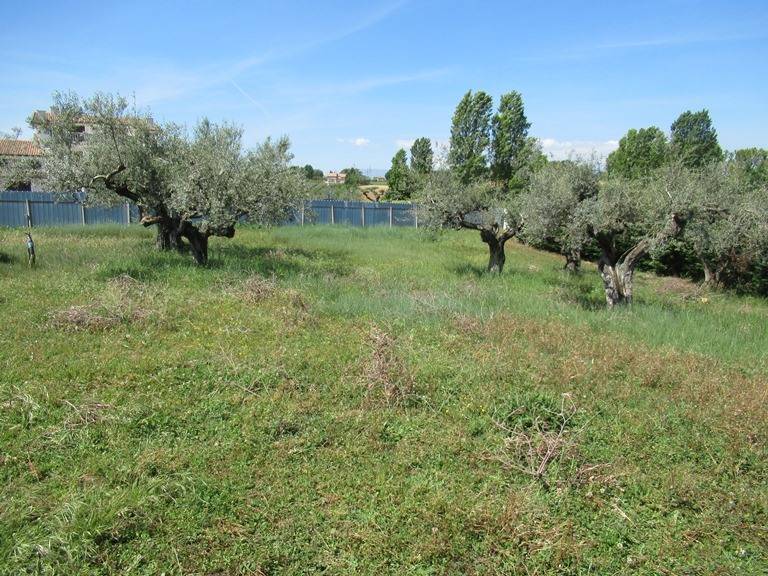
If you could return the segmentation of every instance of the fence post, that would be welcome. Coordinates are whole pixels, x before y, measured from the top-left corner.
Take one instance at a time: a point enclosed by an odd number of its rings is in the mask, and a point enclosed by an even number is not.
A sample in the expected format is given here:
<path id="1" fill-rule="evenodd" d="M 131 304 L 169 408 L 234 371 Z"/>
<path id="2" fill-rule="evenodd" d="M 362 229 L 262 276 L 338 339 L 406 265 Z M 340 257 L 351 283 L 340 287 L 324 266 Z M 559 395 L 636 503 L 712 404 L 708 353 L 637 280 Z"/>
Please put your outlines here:
<path id="1" fill-rule="evenodd" d="M 301 224 L 301 226 L 304 226 L 305 222 L 305 203 L 306 202 L 302 201 L 301 214 L 300 218 Z"/>
<path id="2" fill-rule="evenodd" d="M 28 198 L 25 202 L 26 213 L 27 225 L 29 228 L 33 228 L 32 216 L 30 200 L 29 202 Z"/>
<path id="3" fill-rule="evenodd" d="M 389 219 L 389 227 L 392 228 L 393 224 L 393 208 L 391 204 L 389 207 L 389 215 L 388 213 Z"/>
<path id="4" fill-rule="evenodd" d="M 131 218 L 130 205 L 128 201 L 126 201 L 125 204 L 126 225 L 130 225 L 131 221 Z"/>
<path id="5" fill-rule="evenodd" d="M 335 211 L 334 204 L 331 204 L 331 223 L 332 225 L 335 224 Z"/>
<path id="6" fill-rule="evenodd" d="M 418 207 L 419 206 L 415 205 L 413 207 L 415 218 L 415 227 L 418 228 Z"/>
<path id="7" fill-rule="evenodd" d="M 364 223 L 366 222 L 365 217 L 365 204 L 362 204 L 361 207 L 362 226 L 363 227 L 365 227 L 366 224 Z"/>
<path id="8" fill-rule="evenodd" d="M 86 221 L 85 206 L 81 202 L 80 207 L 81 225 L 85 226 L 86 225 Z"/>

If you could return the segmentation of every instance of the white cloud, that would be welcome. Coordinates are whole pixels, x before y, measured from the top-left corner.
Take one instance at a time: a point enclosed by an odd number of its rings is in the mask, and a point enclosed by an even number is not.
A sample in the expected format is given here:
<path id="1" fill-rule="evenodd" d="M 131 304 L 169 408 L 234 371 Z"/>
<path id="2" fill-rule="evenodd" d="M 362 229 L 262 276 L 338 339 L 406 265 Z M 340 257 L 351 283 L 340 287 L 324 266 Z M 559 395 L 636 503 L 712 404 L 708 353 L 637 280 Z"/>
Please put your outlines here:
<path id="1" fill-rule="evenodd" d="M 365 147 L 370 144 L 370 140 L 366 138 L 362 137 L 358 137 L 356 138 L 338 138 L 337 141 L 343 143 L 350 144 L 357 147 Z"/>
<path id="2" fill-rule="evenodd" d="M 619 146 L 619 140 L 593 141 L 562 141 L 552 138 L 544 138 L 540 140 L 543 152 L 548 156 L 555 160 L 561 160 L 576 157 L 588 157 L 596 154 L 600 158 L 604 158 Z"/>

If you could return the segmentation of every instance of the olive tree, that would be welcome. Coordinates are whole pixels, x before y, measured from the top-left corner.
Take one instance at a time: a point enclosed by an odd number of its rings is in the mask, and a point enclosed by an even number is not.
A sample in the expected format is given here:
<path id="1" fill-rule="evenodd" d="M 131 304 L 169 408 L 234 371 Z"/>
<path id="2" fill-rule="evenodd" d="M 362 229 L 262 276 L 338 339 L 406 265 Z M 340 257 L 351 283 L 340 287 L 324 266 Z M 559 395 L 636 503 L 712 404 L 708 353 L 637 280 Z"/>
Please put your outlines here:
<path id="1" fill-rule="evenodd" d="M 525 223 L 526 234 L 539 239 L 551 238 L 559 242 L 565 251 L 579 253 L 588 242 L 594 242 L 600 250 L 598 265 L 608 307 L 632 302 L 634 273 L 640 260 L 672 238 L 681 234 L 693 208 L 693 192 L 699 183 L 697 174 L 678 165 L 663 167 L 646 178 L 630 180 L 622 177 L 603 174 L 598 177 L 593 165 L 566 162 L 546 167 L 533 177 L 530 189 L 522 201 L 522 217 Z"/>
<path id="2" fill-rule="evenodd" d="M 599 182 L 597 194 L 580 203 L 575 215 L 576 221 L 582 223 L 587 233 L 597 244 L 601 253 L 598 263 L 598 268 L 603 284 L 607 304 L 609 308 L 619 304 L 631 304 L 633 299 L 633 285 L 634 273 L 640 260 L 651 252 L 682 233 L 691 213 L 693 204 L 692 195 L 700 180 L 697 173 L 676 164 L 660 168 L 650 177 L 632 180 L 619 177 L 604 177 Z"/>
<path id="3" fill-rule="evenodd" d="M 765 186 L 755 182 L 742 164 L 736 161 L 712 164 L 703 168 L 699 184 L 694 190 L 695 208 L 685 233 L 702 265 L 704 276 L 704 285 L 715 288 L 736 283 L 738 279 L 760 256 L 765 254 L 765 227 L 768 220 L 768 192 Z"/>
<path id="4" fill-rule="evenodd" d="M 210 236 L 234 237 L 236 224 L 245 217 L 251 222 L 263 225 L 278 223 L 289 219 L 302 200 L 306 181 L 302 173 L 290 167 L 291 156 L 287 137 L 273 143 L 269 138 L 253 151 L 245 152 L 242 146 L 242 129 L 229 124 L 217 125 L 204 118 L 196 125 L 191 138 L 183 140 L 171 171 L 168 205 L 171 211 L 178 219 L 177 234 L 187 239 L 193 256 L 198 264 L 206 264 L 208 259 L 208 240 Z"/>
<path id="5" fill-rule="evenodd" d="M 157 226 L 157 246 L 162 249 L 179 248 L 180 238 L 175 233 L 179 226 L 168 205 L 172 164 L 178 153 L 182 139 L 179 127 L 172 125 L 159 126 L 148 113 L 130 107 L 124 98 L 99 93 L 90 99 L 82 99 L 74 93 L 55 93 L 50 113 L 33 115 L 30 122 L 40 135 L 40 144 L 43 151 L 43 173 L 47 188 L 61 193 L 86 192 L 86 202 L 106 204 L 127 200 L 138 205 L 142 217 L 150 215 Z"/>
<path id="6" fill-rule="evenodd" d="M 435 228 L 471 229 L 479 231 L 481 240 L 489 246 L 489 262 L 487 268 L 488 272 L 501 273 L 505 263 L 505 243 L 518 234 L 521 222 L 517 202 L 518 196 L 505 192 L 503 188 L 491 182 L 483 180 L 466 183 L 462 180 L 462 176 L 451 170 L 440 170 L 433 173 L 421 195 L 422 214 L 428 226 Z"/>
<path id="7" fill-rule="evenodd" d="M 157 124 L 148 113 L 130 107 L 124 98 L 100 94 L 84 100 L 73 94 L 55 94 L 51 113 L 32 118 L 43 135 L 41 141 L 44 151 L 43 170 L 51 188 L 61 192 L 86 191 L 88 202 L 108 203 L 121 199 L 135 203 L 139 207 L 142 225 L 157 227 L 157 246 L 161 249 L 185 249 L 185 239 L 196 262 L 204 265 L 208 258 L 208 239 L 212 236 L 233 237 L 237 221 L 245 218 L 257 224 L 270 224 L 288 217 L 306 191 L 305 180 L 299 172 L 290 168 L 289 141 L 284 138 L 274 143 L 268 140 L 251 153 L 243 150 L 241 129 L 228 125 L 216 125 L 203 119 L 189 136 L 181 127 L 171 124 Z M 84 134 L 80 128 L 85 121 L 91 129 Z"/>
<path id="8" fill-rule="evenodd" d="M 582 250 L 588 239 L 586 227 L 575 216 L 581 203 L 597 194 L 598 182 L 598 170 L 595 162 L 588 162 L 567 160 L 560 162 L 551 162 L 532 174 L 528 190 L 520 199 L 525 239 L 536 244 L 555 243 L 565 257 L 565 269 L 570 272 L 578 272 L 580 268 Z"/>

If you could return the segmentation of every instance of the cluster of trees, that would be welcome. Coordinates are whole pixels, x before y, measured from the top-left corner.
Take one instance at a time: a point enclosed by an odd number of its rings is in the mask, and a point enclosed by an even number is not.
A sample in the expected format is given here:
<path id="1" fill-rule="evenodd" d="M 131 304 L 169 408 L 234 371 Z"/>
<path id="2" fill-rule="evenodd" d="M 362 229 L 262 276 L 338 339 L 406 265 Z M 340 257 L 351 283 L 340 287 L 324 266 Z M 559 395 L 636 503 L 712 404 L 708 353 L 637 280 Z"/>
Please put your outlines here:
<path id="1" fill-rule="evenodd" d="M 148 113 L 130 106 L 124 98 L 103 93 L 84 99 L 73 93 L 56 93 L 50 113 L 29 120 L 41 135 L 40 142 L 44 152 L 40 174 L 48 189 L 64 193 L 84 192 L 88 202 L 108 203 L 123 199 L 135 203 L 139 207 L 142 225 L 157 227 L 156 245 L 161 250 L 189 250 L 199 265 L 208 261 L 208 240 L 211 236 L 234 237 L 236 224 L 243 219 L 265 225 L 282 221 L 294 214 L 307 192 L 306 180 L 302 172 L 291 167 L 290 143 L 286 137 L 275 140 L 267 139 L 253 150 L 245 150 L 242 143 L 242 129 L 229 124 L 217 124 L 203 118 L 191 132 L 172 123 L 158 124 Z M 93 128 L 84 138 L 82 131 L 83 119 Z"/>
<path id="2" fill-rule="evenodd" d="M 323 170 L 314 168 L 311 164 L 307 164 L 300 168 L 302 173 L 306 180 L 311 181 L 322 181 L 324 177 Z"/>
<path id="3" fill-rule="evenodd" d="M 672 123 L 669 140 L 658 127 L 629 131 L 620 141 L 618 149 L 607 158 L 606 173 L 636 182 L 648 179 L 665 167 L 677 165 L 697 175 L 700 181 L 692 199 L 698 212 L 680 236 L 655 253 L 650 266 L 659 272 L 697 277 L 702 275 L 706 285 L 744 288 L 765 292 L 768 287 L 765 276 L 768 266 L 760 239 L 761 219 L 767 216 L 760 206 L 765 206 L 764 190 L 768 182 L 768 151 L 755 148 L 738 150 L 733 153 L 725 153 L 718 144 L 717 134 L 707 109 L 696 112 L 686 111 Z"/>
<path id="4" fill-rule="evenodd" d="M 582 255 L 596 256 L 608 306 L 632 302 L 634 273 L 642 259 L 649 254 L 660 263 L 673 242 L 690 253 L 707 281 L 713 285 L 731 285 L 744 275 L 764 278 L 768 265 L 768 152 L 757 148 L 724 155 L 707 111 L 685 112 L 673 123 L 670 139 L 656 127 L 629 131 L 603 167 L 595 158 L 548 162 L 527 130 L 531 127 L 525 116 L 522 99 L 516 91 L 502 96 L 497 113 L 493 114 L 491 97 L 483 92 L 467 92 L 454 113 L 447 170 L 434 171 L 420 196 L 433 226 L 476 229 L 490 250 L 488 271 L 501 272 L 504 265 L 504 244 L 513 237 L 562 252 L 567 270 L 578 273 Z"/>
<path id="5" fill-rule="evenodd" d="M 388 186 L 387 199 L 394 200 L 408 200 L 414 197 L 423 189 L 434 169 L 434 154 L 431 142 L 428 138 L 422 137 L 415 140 L 410 149 L 410 165 L 408 161 L 408 155 L 405 149 L 399 149 L 393 158 L 391 167 L 385 175 Z"/>
<path id="6" fill-rule="evenodd" d="M 502 272 L 505 261 L 504 247 L 507 241 L 516 236 L 523 227 L 518 204 L 522 193 L 527 187 L 532 174 L 547 161 L 536 140 L 528 135 L 530 125 L 525 114 L 522 97 L 517 91 L 502 95 L 497 112 L 493 114 L 493 99 L 486 93 L 468 91 L 459 103 L 453 117 L 446 169 L 433 172 L 421 195 L 421 199 L 427 211 L 427 218 L 433 225 L 478 230 L 482 241 L 488 245 L 490 254 L 488 271 Z"/>
<path id="7" fill-rule="evenodd" d="M 346 174 L 344 184 L 347 188 L 356 190 L 360 186 L 366 185 L 370 183 L 370 179 L 357 168 L 352 167 L 341 170 L 341 173 Z"/>
<path id="8" fill-rule="evenodd" d="M 753 148 L 724 153 L 707 110 L 682 113 L 672 125 L 669 137 L 657 127 L 629 130 L 603 166 L 596 159 L 547 160 L 530 130 L 520 93 L 502 94 L 496 112 L 489 94 L 469 91 L 459 103 L 452 120 L 450 145 L 444 162 L 436 163 L 430 140 L 417 138 L 409 152 L 399 149 L 387 174 L 390 199 L 419 199 L 432 226 L 473 229 L 489 247 L 488 271 L 501 273 L 505 262 L 504 244 L 513 237 L 563 253 L 567 271 L 579 272 L 582 256 L 596 258 L 608 306 L 632 302 L 634 273 L 643 258 L 651 254 L 652 269 L 699 274 L 713 287 L 745 287 L 768 294 L 768 150 Z M 267 139 L 251 151 L 243 148 L 241 128 L 202 119 L 191 131 L 171 123 L 160 124 L 119 96 L 100 94 L 85 100 L 74 94 L 55 94 L 50 114 L 33 116 L 30 121 L 41 136 L 42 160 L 25 168 L 35 174 L 19 174 L 19 165 L 2 170 L 4 177 L 43 179 L 47 188 L 68 194 L 79 193 L 94 204 L 128 200 L 138 205 L 143 225 L 157 227 L 156 245 L 161 249 L 189 250 L 198 264 L 206 264 L 210 236 L 232 237 L 240 220 L 266 225 L 289 219 L 323 173 L 309 165 L 293 168 L 288 138 Z M 346 168 L 347 185 L 356 188 L 368 181 L 358 169 Z M 90 127 L 87 136 L 82 133 L 84 119 Z"/>

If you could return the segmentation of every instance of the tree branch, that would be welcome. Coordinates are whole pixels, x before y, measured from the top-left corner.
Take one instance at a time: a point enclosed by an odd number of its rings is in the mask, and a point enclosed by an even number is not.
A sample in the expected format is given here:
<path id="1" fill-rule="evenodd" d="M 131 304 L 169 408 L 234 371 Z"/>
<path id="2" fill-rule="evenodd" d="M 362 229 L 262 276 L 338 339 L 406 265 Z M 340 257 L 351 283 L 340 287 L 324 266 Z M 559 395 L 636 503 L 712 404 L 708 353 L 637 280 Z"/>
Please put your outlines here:
<path id="1" fill-rule="evenodd" d="M 92 189 L 97 182 L 102 181 L 104 186 L 118 195 L 134 202 L 139 202 L 140 196 L 132 191 L 127 187 L 123 185 L 116 185 L 113 178 L 126 170 L 126 166 L 121 161 L 120 164 L 113 170 L 107 174 L 95 175 L 91 180 L 89 185 Z"/>

